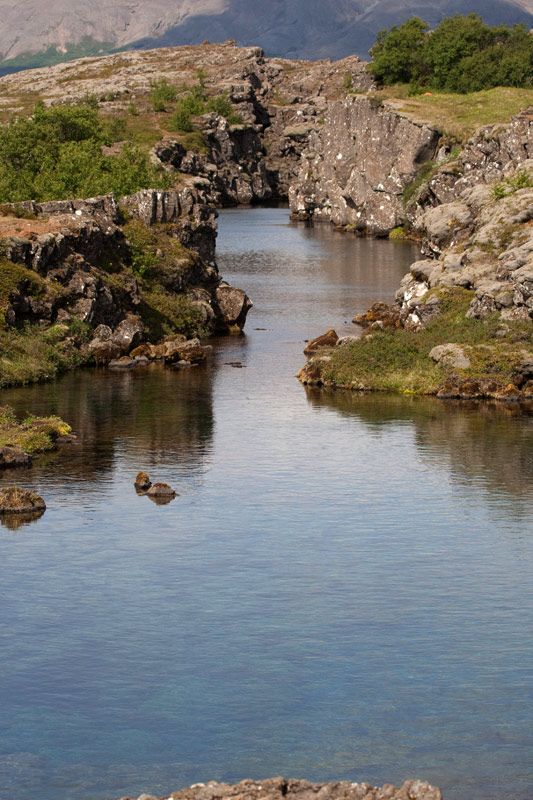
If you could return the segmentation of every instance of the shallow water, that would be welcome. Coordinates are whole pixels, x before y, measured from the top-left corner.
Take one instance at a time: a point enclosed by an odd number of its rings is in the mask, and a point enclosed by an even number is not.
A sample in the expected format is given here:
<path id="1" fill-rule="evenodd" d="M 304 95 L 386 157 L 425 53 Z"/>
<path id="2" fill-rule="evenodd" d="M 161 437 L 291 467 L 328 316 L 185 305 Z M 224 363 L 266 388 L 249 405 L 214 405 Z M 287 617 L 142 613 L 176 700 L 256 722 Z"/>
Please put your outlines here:
<path id="1" fill-rule="evenodd" d="M 196 781 L 284 775 L 318 780 L 343 779 L 396 783 L 418 776 L 443 787 L 447 800 L 525 800 L 531 796 L 533 735 L 531 726 L 533 466 L 533 419 L 510 408 L 398 397 L 364 396 L 304 389 L 293 377 L 303 362 L 303 340 L 334 326 L 339 334 L 355 332 L 350 319 L 374 300 L 390 298 L 417 251 L 409 244 L 357 239 L 330 230 L 290 224 L 283 208 L 222 212 L 217 256 L 225 279 L 247 290 L 255 303 L 243 337 L 218 340 L 211 365 L 177 373 L 156 366 L 125 375 L 102 369 L 82 371 L 47 385 L 1 392 L 0 402 L 31 413 L 57 413 L 72 423 L 79 441 L 15 476 L 18 483 L 41 491 L 49 506 L 42 519 L 14 530 L 0 526 L 0 800 L 108 800 L 145 791 L 161 794 Z M 181 496 L 165 507 L 136 495 L 131 484 L 139 468 L 174 486 Z"/>

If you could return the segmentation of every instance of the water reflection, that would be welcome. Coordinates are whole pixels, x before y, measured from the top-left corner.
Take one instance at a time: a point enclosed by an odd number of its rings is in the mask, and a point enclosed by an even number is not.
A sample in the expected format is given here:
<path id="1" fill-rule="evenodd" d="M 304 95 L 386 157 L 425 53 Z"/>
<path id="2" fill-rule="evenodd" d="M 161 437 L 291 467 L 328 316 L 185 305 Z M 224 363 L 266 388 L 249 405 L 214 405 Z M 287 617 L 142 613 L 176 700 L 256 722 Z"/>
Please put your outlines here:
<path id="1" fill-rule="evenodd" d="M 61 446 L 59 452 L 39 458 L 26 478 L 55 482 L 60 481 L 75 484 L 82 482 L 98 483 L 117 470 L 120 462 L 130 462 L 133 469 L 164 471 L 167 466 L 178 464 L 183 471 L 198 471 L 211 449 L 214 425 L 211 376 L 208 368 L 201 366 L 177 373 L 157 364 L 140 370 L 120 372 L 103 369 L 92 369 L 64 376 L 53 383 L 2 391 L 2 402 L 13 406 L 17 414 L 24 415 L 30 409 L 33 414 L 57 414 L 71 425 L 78 441 Z M 9 480 L 9 476 L 3 475 L 3 481 Z"/>
<path id="2" fill-rule="evenodd" d="M 0 524 L 10 530 L 15 531 L 19 530 L 20 528 L 35 522 L 41 518 L 45 512 L 43 510 L 38 512 L 28 513 L 6 514 L 0 515 Z"/>
<path id="3" fill-rule="evenodd" d="M 212 363 L 180 373 L 157 367 L 126 373 L 90 369 L 46 385 L 1 392 L 18 413 L 58 414 L 71 423 L 79 439 L 16 477 L 26 484 L 38 484 L 49 510 L 17 535 L 0 527 L 2 693 L 0 728 L 0 796 L 25 800 L 76 796 L 77 800 L 105 800 L 149 792 L 161 796 L 193 782 L 286 774 L 320 781 L 338 779 L 399 782 L 416 775 L 442 786 L 448 800 L 527 800 L 530 758 L 531 562 L 531 417 L 505 407 L 444 404 L 434 400 L 307 391 L 293 377 L 303 362 L 303 339 L 332 327 L 352 333 L 351 317 L 377 297 L 390 298 L 415 249 L 341 236 L 326 228 L 291 227 L 278 209 L 221 213 L 220 261 L 224 277 L 248 290 L 254 302 L 245 336 L 215 341 Z M 171 505 L 157 506 L 135 493 L 132 482 L 140 469 L 181 494 Z"/>
<path id="4" fill-rule="evenodd" d="M 384 395 L 380 394 L 369 395 L 308 387 L 306 391 L 308 402 L 315 408 L 329 408 L 342 415 L 356 417 L 370 427 L 376 434 L 386 436 L 390 424 L 403 424 L 413 428 L 415 442 L 421 458 L 428 466 L 449 472 L 453 479 L 479 486 L 481 480 L 491 495 L 510 493 L 516 500 L 523 499 L 525 513 L 531 513 L 531 493 L 533 489 L 533 403 L 511 404 L 468 401 L 440 401 L 436 399 Z"/>

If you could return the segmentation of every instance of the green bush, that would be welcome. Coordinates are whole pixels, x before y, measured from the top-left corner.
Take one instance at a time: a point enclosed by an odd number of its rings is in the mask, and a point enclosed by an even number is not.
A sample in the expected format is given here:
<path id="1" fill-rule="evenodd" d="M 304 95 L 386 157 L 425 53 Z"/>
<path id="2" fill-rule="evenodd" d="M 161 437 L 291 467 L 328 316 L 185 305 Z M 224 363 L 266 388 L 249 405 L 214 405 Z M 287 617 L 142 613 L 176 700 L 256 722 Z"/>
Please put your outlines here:
<path id="1" fill-rule="evenodd" d="M 167 104 L 175 102 L 178 93 L 176 88 L 168 84 L 167 80 L 164 78 L 157 80 L 151 80 L 150 83 L 151 90 L 150 97 L 154 111 L 159 112 L 165 112 Z"/>
<path id="2" fill-rule="evenodd" d="M 147 155 L 130 143 L 126 143 L 118 155 L 103 155 L 102 146 L 111 144 L 114 139 L 124 136 L 123 120 L 116 120 L 110 124 L 104 124 L 94 107 L 85 103 L 46 108 L 41 103 L 36 106 L 32 117 L 12 119 L 9 124 L 0 128 L 0 202 L 16 202 L 31 199 L 38 201 L 91 196 L 113 192 L 118 196 L 132 193 L 142 188 L 167 188 L 171 178 L 151 164 Z"/>
<path id="3" fill-rule="evenodd" d="M 367 67 L 378 83 L 384 85 L 399 83 L 409 83 L 413 93 L 429 88 L 449 92 L 468 93 L 498 86 L 525 87 L 533 85 L 533 36 L 524 25 L 488 27 L 479 15 L 471 14 L 464 17 L 458 14 L 445 18 L 434 31 L 429 32 L 427 24 L 416 16 L 399 27 L 393 26 L 390 31 L 383 30 L 378 33 L 376 43 L 370 50 L 373 60 Z"/>
<path id="4" fill-rule="evenodd" d="M 171 117 L 169 126 L 171 130 L 188 134 L 194 130 L 193 118 L 209 112 L 214 112 L 226 118 L 229 123 L 233 124 L 242 122 L 242 117 L 234 111 L 226 92 L 222 92 L 216 97 L 208 98 L 205 93 L 203 79 L 199 84 L 188 89 L 186 94 L 178 99 L 175 110 Z"/>

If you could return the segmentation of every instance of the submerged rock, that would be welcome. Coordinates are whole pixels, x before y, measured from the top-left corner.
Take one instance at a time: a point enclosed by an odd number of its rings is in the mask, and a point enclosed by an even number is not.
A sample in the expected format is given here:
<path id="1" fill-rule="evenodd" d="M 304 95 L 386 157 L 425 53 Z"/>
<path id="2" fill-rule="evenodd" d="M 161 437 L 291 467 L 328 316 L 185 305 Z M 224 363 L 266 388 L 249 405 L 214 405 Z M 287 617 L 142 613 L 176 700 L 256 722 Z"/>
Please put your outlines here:
<path id="1" fill-rule="evenodd" d="M 164 483 L 155 483 L 149 488 L 147 492 L 148 496 L 153 497 L 172 498 L 178 495 L 168 484 Z"/>
<path id="2" fill-rule="evenodd" d="M 171 502 L 178 495 L 167 483 L 156 483 L 151 486 L 146 493 L 146 496 L 152 501 L 159 505 L 165 505 Z"/>
<path id="3" fill-rule="evenodd" d="M 28 490 L 22 489 L 17 486 L 11 486 L 5 488 L 0 494 L 0 514 L 30 514 L 42 512 L 46 511 L 46 504 L 41 496 Z"/>

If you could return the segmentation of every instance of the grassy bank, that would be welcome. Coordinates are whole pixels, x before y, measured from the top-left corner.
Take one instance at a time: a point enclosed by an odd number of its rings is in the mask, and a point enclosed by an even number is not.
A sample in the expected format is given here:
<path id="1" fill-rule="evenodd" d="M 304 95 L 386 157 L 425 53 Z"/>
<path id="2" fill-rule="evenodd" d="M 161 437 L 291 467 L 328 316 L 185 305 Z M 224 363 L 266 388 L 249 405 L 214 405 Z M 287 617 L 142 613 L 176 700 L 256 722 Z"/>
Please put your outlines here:
<path id="1" fill-rule="evenodd" d="M 57 438 L 71 434 L 71 427 L 58 417 L 54 416 L 44 418 L 30 416 L 21 421 L 17 420 L 12 408 L 8 407 L 0 407 L 0 447 L 14 447 L 21 448 L 32 455 L 55 450 Z"/>
<path id="2" fill-rule="evenodd" d="M 400 84 L 389 86 L 376 93 L 377 97 L 392 103 L 397 111 L 406 113 L 418 120 L 424 122 L 448 135 L 458 142 L 464 142 L 473 135 L 478 128 L 494 124 L 508 124 L 512 116 L 533 105 L 533 89 L 526 89 L 507 87 L 501 87 L 464 94 L 437 92 L 430 92 L 423 94 L 410 95 L 408 85 Z"/>
<path id="3" fill-rule="evenodd" d="M 323 383 L 351 389 L 428 395 L 437 393 L 443 385 L 492 381 L 504 386 L 517 381 L 523 357 L 522 350 L 533 346 L 533 331 L 530 323 L 508 322 L 503 327 L 498 313 L 483 320 L 469 319 L 464 316 L 475 293 L 462 289 L 441 289 L 439 294 L 442 313 L 418 332 L 412 332 L 402 329 L 387 328 L 369 331 L 359 341 L 333 349 L 328 354 L 330 360 L 317 362 Z M 436 346 L 444 343 L 453 343 L 461 346 L 472 364 L 469 369 L 460 369 L 435 363 L 429 356 L 429 352 Z"/>

